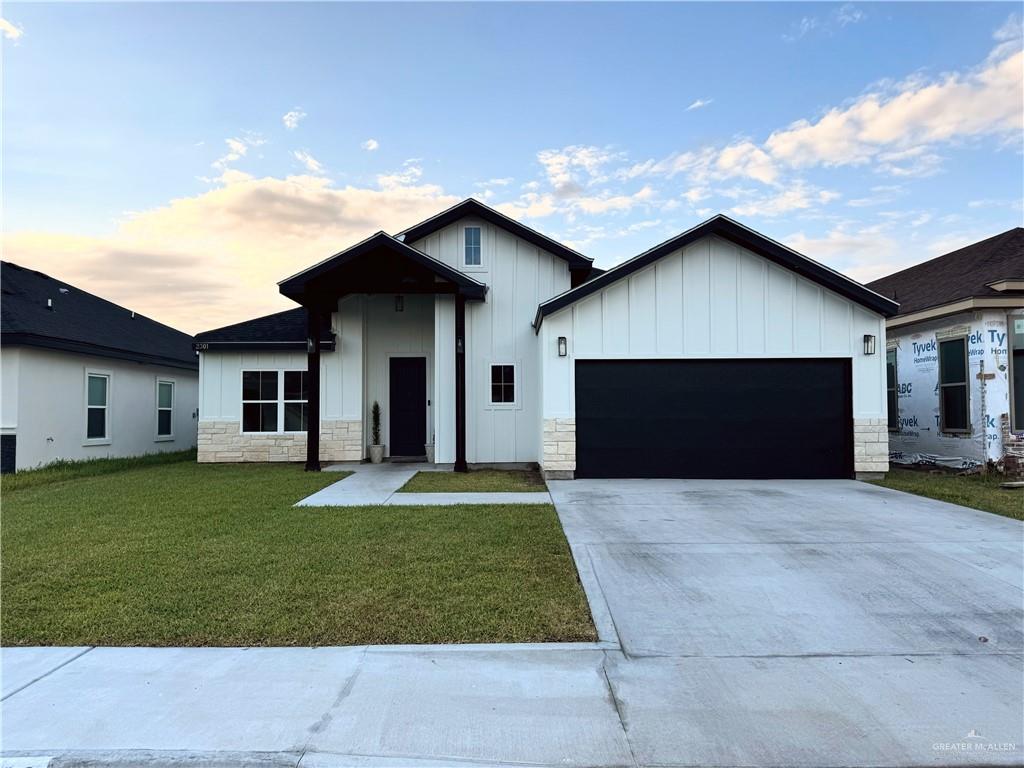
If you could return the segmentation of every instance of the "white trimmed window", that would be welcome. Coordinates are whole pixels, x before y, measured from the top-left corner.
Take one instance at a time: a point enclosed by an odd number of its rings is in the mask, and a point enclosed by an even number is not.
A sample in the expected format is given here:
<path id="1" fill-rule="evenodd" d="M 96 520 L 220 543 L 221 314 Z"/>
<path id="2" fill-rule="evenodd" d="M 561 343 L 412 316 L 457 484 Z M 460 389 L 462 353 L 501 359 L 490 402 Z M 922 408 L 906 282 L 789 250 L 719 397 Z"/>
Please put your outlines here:
<path id="1" fill-rule="evenodd" d="M 490 365 L 490 405 L 515 405 L 516 401 L 516 384 L 515 365 L 508 363 L 499 363 Z"/>
<path id="2" fill-rule="evenodd" d="M 169 439 L 173 437 L 174 382 L 170 380 L 157 380 L 157 426 L 156 435 L 158 439 Z"/>
<path id="3" fill-rule="evenodd" d="M 109 440 L 109 414 L 110 374 L 88 372 L 87 377 L 86 408 L 87 412 L 86 427 L 86 441 L 104 441 Z"/>
<path id="4" fill-rule="evenodd" d="M 284 379 L 283 397 L 284 401 L 284 432 L 303 432 L 307 430 L 308 406 L 307 371 L 284 371 L 283 375 Z"/>
<path id="5" fill-rule="evenodd" d="M 481 227 L 477 226 L 468 226 L 464 228 L 464 262 L 465 266 L 480 266 L 482 263 L 482 234 Z"/>
<path id="6" fill-rule="evenodd" d="M 307 372 L 300 370 L 288 371 L 242 371 L 242 433 L 306 432 L 308 421 L 308 391 Z"/>

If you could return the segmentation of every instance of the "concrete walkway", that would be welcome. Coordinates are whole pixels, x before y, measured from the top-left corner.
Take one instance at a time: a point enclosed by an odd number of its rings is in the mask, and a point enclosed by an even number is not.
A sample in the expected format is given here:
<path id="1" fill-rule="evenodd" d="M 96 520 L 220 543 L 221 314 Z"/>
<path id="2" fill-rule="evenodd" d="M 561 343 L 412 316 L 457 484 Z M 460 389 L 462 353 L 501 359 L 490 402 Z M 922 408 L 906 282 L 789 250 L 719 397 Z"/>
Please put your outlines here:
<path id="1" fill-rule="evenodd" d="M 362 506 L 385 505 L 447 506 L 465 504 L 551 504 L 551 496 L 546 492 L 482 493 L 397 493 L 419 471 L 447 471 L 425 463 L 385 463 L 380 464 L 347 463 L 331 465 L 326 471 L 352 471 L 351 475 L 297 502 L 295 506 Z"/>

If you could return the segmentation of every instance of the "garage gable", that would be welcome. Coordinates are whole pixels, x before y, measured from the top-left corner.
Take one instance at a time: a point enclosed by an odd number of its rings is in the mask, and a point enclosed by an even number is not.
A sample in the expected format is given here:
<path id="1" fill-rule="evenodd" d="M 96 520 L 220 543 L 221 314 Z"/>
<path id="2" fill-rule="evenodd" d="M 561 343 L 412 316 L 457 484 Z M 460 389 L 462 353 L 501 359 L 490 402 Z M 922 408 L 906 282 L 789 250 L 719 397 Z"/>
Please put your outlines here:
<path id="1" fill-rule="evenodd" d="M 717 216 L 661 244 L 574 288 L 539 305 L 533 327 L 538 331 L 545 317 L 560 311 L 634 274 L 652 266 L 668 256 L 689 250 L 691 246 L 705 239 L 711 238 L 728 243 L 781 269 L 885 317 L 895 315 L 899 307 L 897 303 L 869 289 L 857 282 L 722 215 Z"/>

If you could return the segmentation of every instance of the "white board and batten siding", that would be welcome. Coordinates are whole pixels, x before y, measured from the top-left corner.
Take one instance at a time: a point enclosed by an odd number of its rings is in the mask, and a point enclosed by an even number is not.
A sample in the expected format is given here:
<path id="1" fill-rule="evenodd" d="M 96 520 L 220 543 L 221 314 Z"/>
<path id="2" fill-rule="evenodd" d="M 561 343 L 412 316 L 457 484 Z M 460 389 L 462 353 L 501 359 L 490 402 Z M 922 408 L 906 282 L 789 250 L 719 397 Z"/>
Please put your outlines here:
<path id="1" fill-rule="evenodd" d="M 882 316 L 739 246 L 715 237 L 707 237 L 667 256 L 546 318 L 542 326 L 543 418 L 572 418 L 575 414 L 574 360 L 579 359 L 800 358 L 851 357 L 854 418 L 885 418 L 885 328 Z M 863 355 L 863 338 L 867 333 L 876 337 L 876 354 Z M 569 355 L 563 359 L 557 356 L 557 338 L 566 336 Z"/>
<path id="2" fill-rule="evenodd" d="M 536 337 L 532 325 L 538 304 L 570 288 L 570 279 L 567 262 L 493 224 L 472 218 L 464 218 L 410 245 L 488 285 L 486 301 L 466 303 L 467 460 L 471 463 L 532 462 L 539 461 L 541 422 L 541 370 Z M 436 461 L 443 463 L 454 462 L 454 298 L 438 295 L 435 306 L 434 373 L 436 448 Z M 516 404 L 490 405 L 490 365 L 513 364 L 516 368 Z M 464 265 L 464 227 L 481 227 L 482 255 L 479 267 Z"/>
<path id="3" fill-rule="evenodd" d="M 332 328 L 336 337 L 336 351 L 321 354 L 321 418 L 335 420 L 360 420 L 362 416 L 363 390 L 363 309 L 360 297 L 349 297 L 339 302 L 339 312 L 332 314 Z M 241 422 L 241 392 L 242 372 L 254 370 L 307 370 L 307 356 L 305 351 L 232 351 L 200 352 L 200 382 L 199 407 L 201 420 Z"/>

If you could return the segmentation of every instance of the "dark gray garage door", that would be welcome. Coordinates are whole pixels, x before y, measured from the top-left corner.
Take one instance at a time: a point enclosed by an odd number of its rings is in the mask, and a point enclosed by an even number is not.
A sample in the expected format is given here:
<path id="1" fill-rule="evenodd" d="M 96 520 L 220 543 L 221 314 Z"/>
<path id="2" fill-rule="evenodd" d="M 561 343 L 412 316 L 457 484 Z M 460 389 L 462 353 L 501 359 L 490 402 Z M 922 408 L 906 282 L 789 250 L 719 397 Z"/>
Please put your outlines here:
<path id="1" fill-rule="evenodd" d="M 853 476 L 851 376 L 850 360 L 832 359 L 769 360 L 731 359 L 727 360 L 581 360 L 576 362 L 577 477 L 720 478 L 848 478 Z"/>

